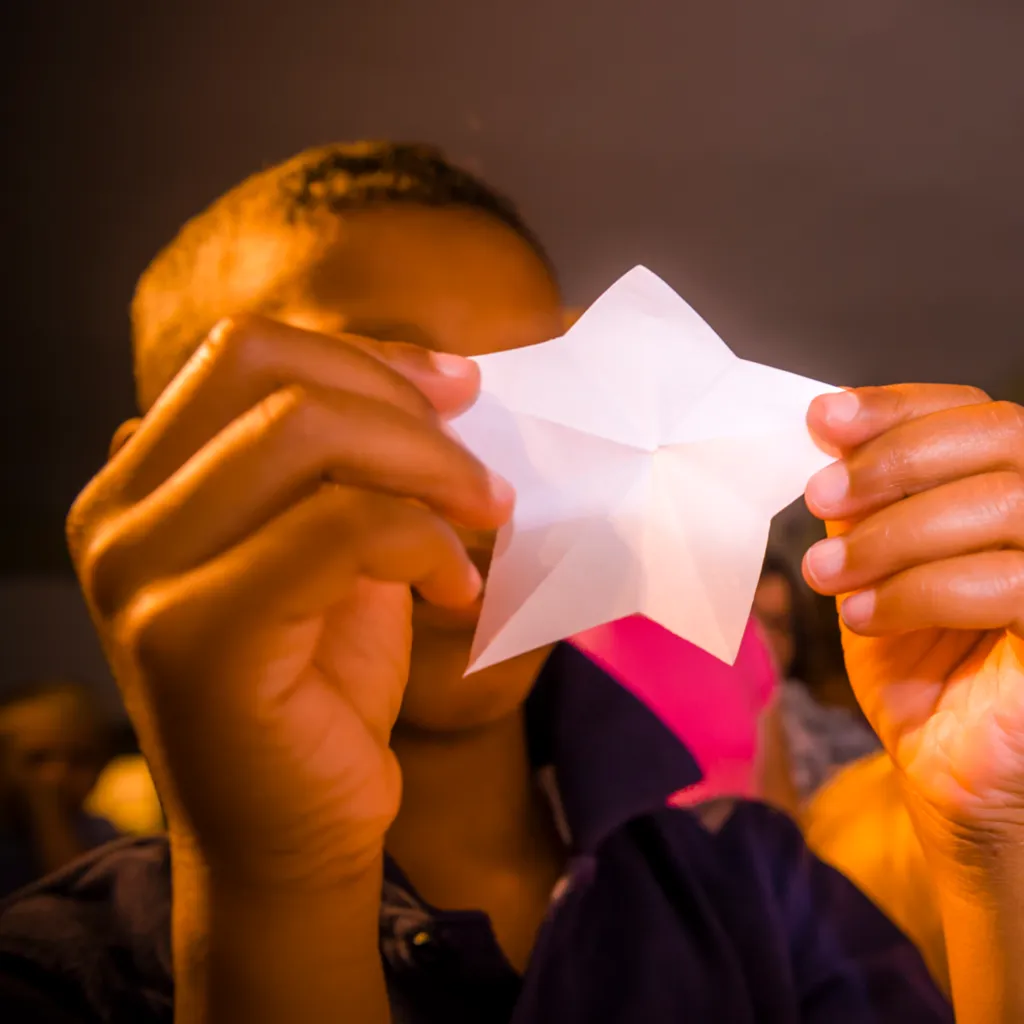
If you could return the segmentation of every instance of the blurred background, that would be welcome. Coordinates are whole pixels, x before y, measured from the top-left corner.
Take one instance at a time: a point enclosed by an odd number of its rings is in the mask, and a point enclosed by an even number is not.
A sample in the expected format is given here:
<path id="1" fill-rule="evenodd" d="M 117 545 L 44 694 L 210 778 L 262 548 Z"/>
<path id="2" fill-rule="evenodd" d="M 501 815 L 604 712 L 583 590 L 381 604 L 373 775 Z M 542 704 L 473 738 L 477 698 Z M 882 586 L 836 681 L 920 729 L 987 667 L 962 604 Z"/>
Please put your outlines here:
<path id="1" fill-rule="evenodd" d="M 682 293 L 739 354 L 842 385 L 915 379 L 975 382 L 1001 397 L 1024 397 L 1024 202 L 1024 6 L 1011 0 L 861 0 L 857 3 L 654 0 L 431 0 L 348 1 L 180 0 L 173 4 L 36 0 L 5 5 L 0 18 L 2 96 L 6 141 L 0 193 L 3 231 L 3 526 L 0 553 L 0 687 L 29 676 L 68 673 L 91 680 L 114 706 L 114 693 L 73 583 L 62 537 L 62 519 L 75 494 L 103 460 L 112 428 L 134 411 L 126 309 L 137 272 L 183 221 L 248 172 L 311 144 L 353 137 L 393 137 L 434 141 L 514 195 L 558 262 L 570 304 L 585 305 L 633 263 L 647 263 Z M 795 511 L 779 525 L 785 542 L 799 547 L 806 523 Z"/>

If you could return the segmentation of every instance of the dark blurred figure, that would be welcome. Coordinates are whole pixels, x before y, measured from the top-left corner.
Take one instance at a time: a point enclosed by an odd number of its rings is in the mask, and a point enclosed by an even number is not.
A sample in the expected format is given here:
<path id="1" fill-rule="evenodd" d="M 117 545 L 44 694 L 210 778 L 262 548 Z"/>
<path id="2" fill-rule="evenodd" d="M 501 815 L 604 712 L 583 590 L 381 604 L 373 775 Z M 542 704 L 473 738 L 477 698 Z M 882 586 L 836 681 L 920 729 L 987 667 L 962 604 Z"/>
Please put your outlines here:
<path id="1" fill-rule="evenodd" d="M 781 679 L 780 708 L 793 782 L 802 800 L 808 799 L 839 767 L 880 749 L 880 744 L 861 713 L 845 675 L 841 639 L 832 601 L 814 597 L 780 554 L 768 552 L 754 600 L 754 614 L 761 625 L 775 658 Z"/>
<path id="2" fill-rule="evenodd" d="M 81 854 L 119 835 L 109 820 L 87 813 L 83 807 L 108 757 L 107 734 L 103 716 L 87 686 L 65 680 L 39 681 L 0 696 L 0 895 L 4 895 L 70 862 Z"/>

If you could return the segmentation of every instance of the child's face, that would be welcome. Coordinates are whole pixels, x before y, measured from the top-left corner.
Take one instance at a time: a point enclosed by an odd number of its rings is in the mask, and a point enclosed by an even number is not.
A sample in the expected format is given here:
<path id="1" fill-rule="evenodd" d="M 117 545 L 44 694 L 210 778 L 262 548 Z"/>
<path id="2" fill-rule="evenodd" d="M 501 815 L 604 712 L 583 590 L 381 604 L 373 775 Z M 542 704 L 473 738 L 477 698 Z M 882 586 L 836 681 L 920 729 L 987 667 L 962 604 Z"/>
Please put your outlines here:
<path id="1" fill-rule="evenodd" d="M 69 813 L 79 811 L 96 781 L 101 763 L 101 742 L 94 717 L 74 695 L 56 693 L 11 705 L 0 714 L 0 748 L 2 752 L 4 782 L 19 799 L 31 799 L 33 794 L 51 793 Z"/>
<path id="2" fill-rule="evenodd" d="M 512 231 L 487 216 L 470 211 L 405 207 L 398 204 L 347 215 L 320 240 L 304 265 L 298 266 L 262 308 L 271 316 L 326 333 L 348 332 L 382 340 L 401 340 L 468 357 L 530 345 L 556 337 L 565 330 L 559 292 L 546 267 L 529 246 Z M 461 683 L 479 607 L 456 613 L 415 602 L 413 663 L 402 719 L 430 729 L 461 728 L 497 719 L 520 703 L 544 651 L 474 676 L 469 683 Z M 490 557 L 494 535 L 463 534 L 471 556 L 485 573 Z"/>

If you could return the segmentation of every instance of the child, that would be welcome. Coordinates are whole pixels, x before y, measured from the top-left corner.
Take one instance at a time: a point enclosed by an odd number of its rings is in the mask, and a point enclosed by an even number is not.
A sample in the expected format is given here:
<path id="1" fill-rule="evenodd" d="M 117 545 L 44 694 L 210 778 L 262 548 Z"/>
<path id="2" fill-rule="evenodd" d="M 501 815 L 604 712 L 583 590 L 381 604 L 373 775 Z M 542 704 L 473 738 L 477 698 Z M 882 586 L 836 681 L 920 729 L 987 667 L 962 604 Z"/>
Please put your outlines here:
<path id="1" fill-rule="evenodd" d="M 570 645 L 537 651 L 463 678 L 494 531 L 509 518 L 515 495 L 445 433 L 442 420 L 473 400 L 479 380 L 467 356 L 528 345 L 561 333 L 562 303 L 547 257 L 511 205 L 431 151 L 412 146 L 367 145 L 316 149 L 249 179 L 189 224 L 143 275 L 133 307 L 138 394 L 145 417 L 118 432 L 109 464 L 84 491 L 68 519 L 72 555 L 162 797 L 169 839 L 134 840 L 23 893 L 0 914 L 0 1005 L 17 1020 L 277 1024 L 421 1022 L 754 1022 L 951 1021 L 952 1015 L 908 940 L 845 880 L 812 858 L 784 817 L 752 803 L 708 824 L 665 799 L 698 779 L 695 763 L 661 721 Z M 810 426 L 846 457 L 811 482 L 807 501 L 818 516 L 859 521 L 848 535 L 808 554 L 806 571 L 821 592 L 850 592 L 843 615 L 857 630 L 850 669 L 926 818 L 930 859 L 944 871 L 954 997 L 962 1020 L 996 1021 L 993 1006 L 1015 1011 L 1024 941 L 1005 881 L 1017 832 L 964 844 L 992 806 L 969 795 L 1016 793 L 1024 767 L 1009 755 L 982 777 L 977 762 L 932 756 L 930 705 L 898 706 L 891 682 L 928 661 L 919 686 L 976 688 L 975 706 L 1020 688 L 1013 623 L 1017 564 L 1003 503 L 989 513 L 992 482 L 1022 443 L 1015 415 L 969 389 L 916 387 L 849 392 L 811 406 Z M 996 740 L 979 729 L 1024 727 L 1010 703 L 957 724 L 967 745 Z M 917 736 L 913 764 L 897 730 Z M 969 882 L 992 898 L 963 900 Z M 891 504 L 911 487 L 918 505 Z"/>

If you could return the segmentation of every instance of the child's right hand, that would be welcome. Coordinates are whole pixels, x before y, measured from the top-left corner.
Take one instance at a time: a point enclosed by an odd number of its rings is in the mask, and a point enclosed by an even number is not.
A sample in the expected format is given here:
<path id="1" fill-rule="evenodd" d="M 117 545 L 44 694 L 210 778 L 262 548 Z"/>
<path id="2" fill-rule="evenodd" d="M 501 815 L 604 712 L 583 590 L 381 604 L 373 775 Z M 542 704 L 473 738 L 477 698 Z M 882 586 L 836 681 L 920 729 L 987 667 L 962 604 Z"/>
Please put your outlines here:
<path id="1" fill-rule="evenodd" d="M 472 362 L 406 345 L 314 334 L 260 318 L 242 317 L 219 326 L 72 507 L 67 530 L 77 572 L 164 802 L 173 841 L 194 848 L 209 866 L 247 884 L 288 887 L 325 885 L 359 872 L 377 856 L 400 800 L 400 773 L 388 743 L 406 686 L 411 637 L 411 584 L 429 601 L 454 607 L 474 600 L 481 582 L 450 522 L 478 530 L 495 529 L 511 514 L 512 492 L 442 430 L 442 419 L 473 401 L 480 379 Z"/>

